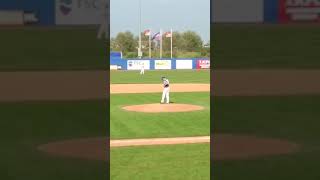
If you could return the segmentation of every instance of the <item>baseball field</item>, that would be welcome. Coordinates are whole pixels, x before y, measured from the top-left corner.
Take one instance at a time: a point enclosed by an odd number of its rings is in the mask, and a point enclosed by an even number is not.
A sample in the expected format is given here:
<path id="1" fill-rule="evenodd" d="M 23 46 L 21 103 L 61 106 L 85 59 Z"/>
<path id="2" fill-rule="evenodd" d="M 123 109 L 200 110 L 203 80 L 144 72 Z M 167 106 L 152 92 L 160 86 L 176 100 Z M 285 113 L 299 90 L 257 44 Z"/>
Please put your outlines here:
<path id="1" fill-rule="evenodd" d="M 318 142 L 320 113 L 318 109 L 320 100 L 318 49 L 320 45 L 318 27 L 314 25 L 293 25 L 287 26 L 265 25 L 213 25 L 212 38 L 212 67 L 215 71 L 211 76 L 215 97 L 209 100 L 209 92 L 176 92 L 172 89 L 171 97 L 174 104 L 191 104 L 200 106 L 205 109 L 190 112 L 156 113 L 131 112 L 121 109 L 124 106 L 159 103 L 161 92 L 161 75 L 167 76 L 172 84 L 208 84 L 210 79 L 208 71 L 149 71 L 142 77 L 136 72 L 111 71 L 111 85 L 121 85 L 158 84 L 153 89 L 160 88 L 159 92 L 128 93 L 115 93 L 111 94 L 111 116 L 110 123 L 112 140 L 119 140 L 148 138 L 201 137 L 208 136 L 210 132 L 209 126 L 213 125 L 214 133 L 211 140 L 215 143 L 215 137 L 228 137 L 246 139 L 237 145 L 236 152 L 261 151 L 261 147 L 267 151 L 262 151 L 265 155 L 245 154 L 237 158 L 216 159 L 210 168 L 216 178 L 225 180 L 238 179 L 304 179 L 317 180 L 319 176 L 318 170 L 320 146 Z M 2 116 L 0 123 L 1 144 L 0 179 L 46 179 L 50 180 L 63 179 L 107 179 L 106 164 L 101 155 L 91 147 L 102 149 L 108 121 L 106 111 L 108 107 L 100 84 L 108 66 L 103 58 L 104 43 L 95 39 L 96 29 L 90 28 L 4 28 L 0 30 L 2 52 L 0 56 L 1 70 L 0 82 L 2 87 L 0 110 Z M 210 151 L 208 143 L 176 144 L 161 141 L 164 145 L 111 147 L 111 179 L 209 179 L 210 171 L 209 161 Z M 82 141 L 76 147 L 78 151 L 74 152 L 62 148 L 63 152 L 54 152 L 42 147 L 55 142 L 67 142 L 62 144 L 66 147 L 75 146 L 68 143 L 91 137 L 99 143 L 83 146 Z M 271 142 L 270 146 L 262 146 L 258 149 L 246 149 L 248 141 Z M 215 145 L 213 149 L 213 159 L 218 151 L 219 146 Z M 286 149 L 275 149 L 287 145 Z M 209 113 L 210 102 L 213 112 Z M 38 80 L 29 80 L 30 76 Z M 211 123 L 206 119 L 211 117 Z"/>
<path id="2" fill-rule="evenodd" d="M 146 71 L 145 75 L 140 75 L 138 71 L 111 71 L 110 81 L 111 85 L 110 108 L 111 152 L 110 156 L 111 164 L 111 179 L 201 179 L 208 179 L 210 176 L 210 147 L 209 143 L 210 125 L 210 87 L 209 83 L 210 75 L 210 71 L 206 70 L 175 70 L 163 71 L 160 70 L 156 71 Z M 162 91 L 161 80 L 161 76 L 167 77 L 170 81 L 171 87 L 170 98 L 171 104 L 160 104 Z M 146 110 L 149 112 L 143 112 L 129 111 L 122 109 L 122 106 L 142 105 L 142 110 Z M 189 105 L 196 105 L 204 108 L 200 110 L 192 110 L 185 112 L 169 112 L 169 110 L 182 111 L 189 107 L 181 107 L 182 104 Z M 117 146 L 113 147 L 114 141 L 119 139 L 123 140 L 130 139 L 131 143 L 125 146 Z M 206 140 L 199 142 L 192 137 L 202 137 Z M 144 139 L 144 144 L 140 144 L 141 139 Z M 186 142 L 185 137 L 191 138 Z M 164 138 L 166 139 L 153 139 L 155 138 Z M 170 105 L 169 109 L 165 108 Z M 160 141 L 155 144 L 156 140 Z"/>

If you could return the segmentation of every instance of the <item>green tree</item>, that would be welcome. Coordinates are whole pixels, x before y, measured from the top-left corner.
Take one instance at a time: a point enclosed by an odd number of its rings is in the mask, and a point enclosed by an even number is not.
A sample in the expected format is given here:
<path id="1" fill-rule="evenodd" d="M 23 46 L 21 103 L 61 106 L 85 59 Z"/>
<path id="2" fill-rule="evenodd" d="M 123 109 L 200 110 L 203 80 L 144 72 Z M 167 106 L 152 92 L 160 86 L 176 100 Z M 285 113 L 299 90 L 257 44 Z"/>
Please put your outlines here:
<path id="1" fill-rule="evenodd" d="M 201 38 L 196 32 L 192 31 L 187 31 L 183 33 L 182 32 L 181 38 L 182 38 L 179 43 L 183 43 L 179 45 L 182 47 L 180 48 L 184 51 L 191 52 L 197 52 L 201 51 L 201 50 L 203 46 L 203 42 Z"/>
<path id="2" fill-rule="evenodd" d="M 110 37 L 110 47 L 111 51 L 117 51 L 118 50 L 117 47 L 115 40 L 116 39 L 112 37 L 111 39 Z"/>
<path id="3" fill-rule="evenodd" d="M 125 57 L 128 52 L 133 52 L 137 51 L 138 42 L 136 41 L 134 36 L 131 32 L 127 31 L 126 32 L 122 32 L 118 33 L 116 37 L 111 44 L 113 49 L 117 51 L 121 51 L 124 55 Z"/>
<path id="4" fill-rule="evenodd" d="M 204 44 L 200 36 L 195 32 L 191 31 L 187 31 L 182 33 L 175 31 L 173 34 L 173 57 L 183 57 L 187 58 L 204 57 L 210 57 L 210 41 Z M 133 33 L 127 31 L 118 33 L 116 37 L 110 39 L 110 45 L 112 51 L 119 51 L 123 52 L 124 57 L 129 58 L 136 58 L 138 54 L 137 55 L 137 51 L 139 44 L 139 37 L 133 35 Z M 171 49 L 171 39 L 163 36 L 162 43 L 162 58 L 169 58 L 171 55 L 170 51 Z M 143 56 L 144 58 L 149 57 L 149 36 L 146 36 L 141 33 L 141 39 Z M 160 53 L 160 48 L 159 43 L 154 40 L 151 42 L 152 58 L 158 58 Z"/>
<path id="5" fill-rule="evenodd" d="M 173 32 L 172 40 L 173 50 L 173 57 L 177 57 L 178 51 L 180 51 L 182 50 L 181 35 L 179 32 Z M 163 57 L 165 57 L 169 58 L 171 55 L 170 51 L 171 49 L 171 38 L 169 38 L 163 37 Z"/>

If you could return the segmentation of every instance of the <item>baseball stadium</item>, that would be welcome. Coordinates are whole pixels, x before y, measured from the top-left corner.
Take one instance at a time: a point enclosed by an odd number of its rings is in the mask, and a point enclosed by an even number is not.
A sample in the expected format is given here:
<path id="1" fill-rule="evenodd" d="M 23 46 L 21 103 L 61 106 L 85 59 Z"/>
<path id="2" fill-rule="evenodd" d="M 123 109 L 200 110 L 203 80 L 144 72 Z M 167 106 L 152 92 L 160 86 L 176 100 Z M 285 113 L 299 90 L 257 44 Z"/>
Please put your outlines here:
<path id="1" fill-rule="evenodd" d="M 145 68 L 145 74 L 140 76 L 139 69 L 127 70 L 128 62 L 137 63 L 140 68 L 140 59 L 122 60 L 121 69 L 110 71 L 110 106 L 106 102 L 106 84 L 109 73 L 106 51 L 106 41 L 96 38 L 98 26 L 85 22 L 80 26 L 67 21 L 57 23 L 55 11 L 59 1 L 44 1 L 30 0 L 29 4 L 21 4 L 17 9 L 17 2 L 10 0 L 2 0 L 0 4 L 0 12 L 10 17 L 1 16 L 0 39 L 1 39 L 0 68 L 1 144 L 0 179 L 19 179 L 46 180 L 66 179 L 70 180 L 105 179 L 109 177 L 106 160 L 110 159 L 110 178 L 114 180 L 151 179 L 210 179 L 210 171 L 216 179 L 256 179 L 267 180 L 274 179 L 319 180 L 319 149 L 320 89 L 318 84 L 320 76 L 318 50 L 320 46 L 318 18 L 315 14 L 307 19 L 305 15 L 299 20 L 283 13 L 291 7 L 284 4 L 282 0 L 245 0 L 240 3 L 234 0 L 214 1 L 229 8 L 215 15 L 214 21 L 221 23 L 211 23 L 211 34 L 212 40 L 210 66 L 212 73 L 207 69 L 197 69 L 201 59 L 207 64 L 209 59 L 198 58 L 170 59 L 171 69 L 156 69 L 156 59 L 150 59 L 150 69 Z M 162 89 L 162 75 L 170 80 L 170 104 L 160 104 Z M 109 115 L 105 113 L 110 108 L 110 157 L 106 155 L 105 146 Z M 25 22 L 15 14 L 34 12 L 38 20 L 31 18 L 32 22 Z M 181 59 L 190 69 L 178 69 Z M 296 8 L 309 9 L 307 5 L 295 5 Z M 141 105 L 139 110 L 130 111 L 134 105 Z M 211 150 L 208 140 L 213 143 Z M 68 7 L 68 1 L 62 2 Z M 210 170 L 210 158 L 213 162 Z M 190 106 L 198 108 L 190 110 Z M 211 140 L 207 138 L 211 133 Z M 164 62 L 157 64 L 163 66 Z M 210 87 L 214 90 L 209 92 Z"/>

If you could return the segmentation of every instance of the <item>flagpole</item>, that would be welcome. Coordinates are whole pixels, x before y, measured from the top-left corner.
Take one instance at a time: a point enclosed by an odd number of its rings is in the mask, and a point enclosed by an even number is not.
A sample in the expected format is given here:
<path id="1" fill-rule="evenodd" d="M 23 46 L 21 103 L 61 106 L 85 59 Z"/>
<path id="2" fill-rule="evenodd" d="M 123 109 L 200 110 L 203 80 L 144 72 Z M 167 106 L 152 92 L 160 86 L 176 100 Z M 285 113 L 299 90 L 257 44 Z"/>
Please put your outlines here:
<path id="1" fill-rule="evenodd" d="M 149 37 L 149 58 L 151 58 L 151 38 L 152 32 L 150 28 L 149 30 L 149 34 L 150 32 Z"/>
<path id="2" fill-rule="evenodd" d="M 162 30 L 160 28 L 160 60 L 162 57 Z"/>
<path id="3" fill-rule="evenodd" d="M 139 46 L 138 55 L 140 59 L 141 57 L 141 49 L 142 51 L 141 46 L 141 0 L 139 0 Z"/>
<path id="4" fill-rule="evenodd" d="M 173 57 L 173 36 L 172 27 L 171 30 L 171 60 Z"/>

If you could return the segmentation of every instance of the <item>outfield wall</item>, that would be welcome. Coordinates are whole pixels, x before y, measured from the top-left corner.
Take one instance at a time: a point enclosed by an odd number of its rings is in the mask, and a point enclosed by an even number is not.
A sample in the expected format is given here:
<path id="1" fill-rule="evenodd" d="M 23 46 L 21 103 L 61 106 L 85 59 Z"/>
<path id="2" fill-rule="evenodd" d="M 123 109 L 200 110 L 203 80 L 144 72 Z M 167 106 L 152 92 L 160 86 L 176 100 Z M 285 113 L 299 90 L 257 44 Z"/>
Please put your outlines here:
<path id="1" fill-rule="evenodd" d="M 26 13 L 34 13 L 37 17 L 39 21 L 38 24 L 43 25 L 53 25 L 55 22 L 54 14 L 55 14 L 54 6 L 55 4 L 54 0 L 0 0 L 0 10 L 18 11 L 22 11 Z M 11 20 L 9 19 L 3 19 L 5 18 L 3 15 L 2 19 L 5 20 Z"/>
<path id="2" fill-rule="evenodd" d="M 250 23 L 251 22 L 262 22 L 264 21 L 263 10 L 263 5 L 264 7 L 263 1 L 265 0 L 214 0 L 212 3 L 212 18 L 213 22 L 220 23 L 229 23 L 246 22 Z"/>
<path id="3" fill-rule="evenodd" d="M 140 70 L 144 65 L 144 69 L 149 70 L 160 70 L 181 69 L 210 69 L 210 60 L 207 58 L 196 58 L 188 59 L 190 58 L 178 59 L 127 59 L 115 58 L 111 58 L 110 63 L 110 69 L 114 70 L 118 68 L 115 68 L 116 66 L 121 67 L 117 69 L 125 70 Z"/>
<path id="4" fill-rule="evenodd" d="M 211 4 L 212 8 L 211 17 L 211 23 L 280 23 L 303 22 L 320 22 L 320 0 L 240 0 L 213 0 Z"/>

